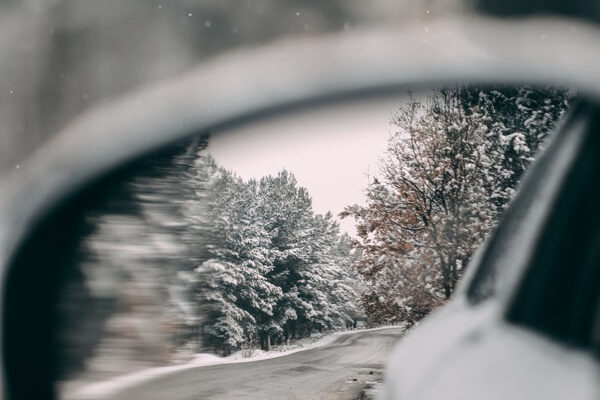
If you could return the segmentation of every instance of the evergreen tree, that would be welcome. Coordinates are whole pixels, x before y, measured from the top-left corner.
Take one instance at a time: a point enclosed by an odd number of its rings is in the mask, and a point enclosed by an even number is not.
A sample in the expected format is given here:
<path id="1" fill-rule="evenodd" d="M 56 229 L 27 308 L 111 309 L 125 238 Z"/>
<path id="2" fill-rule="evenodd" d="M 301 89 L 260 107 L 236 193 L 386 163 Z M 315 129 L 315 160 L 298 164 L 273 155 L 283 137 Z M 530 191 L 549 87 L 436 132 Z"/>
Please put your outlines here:
<path id="1" fill-rule="evenodd" d="M 268 351 L 273 343 L 311 334 L 314 329 L 321 331 L 352 326 L 356 311 L 353 306 L 357 296 L 350 282 L 350 249 L 342 244 L 338 225 L 331 214 L 315 215 L 311 205 L 312 201 L 306 189 L 299 187 L 293 174 L 284 170 L 276 175 L 246 182 L 218 167 L 209 189 L 210 195 L 203 209 L 208 226 L 206 233 L 208 257 L 196 270 L 198 300 L 205 317 L 202 324 L 207 344 L 226 354 L 233 349 L 256 343 Z"/>
<path id="2" fill-rule="evenodd" d="M 281 293 L 280 289 L 267 281 L 266 274 L 272 269 L 269 252 L 269 237 L 256 213 L 257 186 L 255 182 L 247 184 L 223 169 L 218 170 L 219 177 L 213 184 L 208 208 L 211 214 L 211 222 L 209 226 L 209 241 L 207 247 L 210 258 L 202 263 L 196 270 L 198 277 L 200 301 L 206 313 L 203 323 L 203 329 L 207 343 L 227 354 L 233 349 L 253 340 L 257 330 L 264 329 L 264 325 L 273 314 L 273 308 Z"/>
<path id="3" fill-rule="evenodd" d="M 283 170 L 275 176 L 264 177 L 259 181 L 260 205 L 260 211 L 271 239 L 271 253 L 273 265 L 273 269 L 268 275 L 268 281 L 282 289 L 283 297 L 278 301 L 273 319 L 268 331 L 262 332 L 261 342 L 262 348 L 269 349 L 272 338 L 280 340 L 295 336 L 300 328 L 302 334 L 306 328 L 310 332 L 311 328 L 310 324 L 315 312 L 310 300 L 312 287 L 305 275 L 310 265 L 311 245 L 309 236 L 313 212 L 312 207 L 312 201 L 305 188 L 298 187 L 296 179 L 290 172 Z"/>

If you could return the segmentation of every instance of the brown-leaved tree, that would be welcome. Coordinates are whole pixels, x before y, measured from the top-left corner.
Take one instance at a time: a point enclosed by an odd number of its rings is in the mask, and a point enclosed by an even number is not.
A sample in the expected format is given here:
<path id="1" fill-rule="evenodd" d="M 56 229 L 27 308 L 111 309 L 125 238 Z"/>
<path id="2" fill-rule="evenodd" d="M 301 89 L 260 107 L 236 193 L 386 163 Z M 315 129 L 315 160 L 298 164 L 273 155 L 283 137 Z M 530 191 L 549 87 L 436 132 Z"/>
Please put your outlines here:
<path id="1" fill-rule="evenodd" d="M 450 297 L 474 251 L 495 225 L 501 212 L 512 197 L 519 178 L 548 134 L 565 111 L 569 96 L 566 91 L 554 88 L 510 87 L 450 87 L 433 91 L 423 102 L 412 98 L 400 108 L 392 121 L 395 131 L 390 137 L 386 154 L 381 164 L 380 175 L 372 179 L 367 189 L 367 204 L 348 206 L 341 217 L 353 217 L 357 222 L 357 239 L 354 245 L 361 253 L 357 268 L 368 284 L 361 302 L 374 323 L 401 322 L 414 323 Z"/>

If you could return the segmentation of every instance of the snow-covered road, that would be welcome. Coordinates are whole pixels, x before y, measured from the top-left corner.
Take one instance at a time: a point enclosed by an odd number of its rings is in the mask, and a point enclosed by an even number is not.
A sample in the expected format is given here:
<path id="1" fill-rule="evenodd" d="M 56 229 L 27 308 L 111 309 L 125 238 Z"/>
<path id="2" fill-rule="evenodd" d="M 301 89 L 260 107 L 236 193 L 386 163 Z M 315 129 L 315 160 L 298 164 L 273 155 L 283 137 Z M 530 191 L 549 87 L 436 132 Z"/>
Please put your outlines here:
<path id="1" fill-rule="evenodd" d="M 158 374 L 151 379 L 142 381 L 138 384 L 130 385 L 117 392 L 112 391 L 106 398 L 117 399 L 168 399 L 172 400 L 189 399 L 355 399 L 366 382 L 374 380 L 381 370 L 392 347 L 402 334 L 402 328 L 391 328 L 371 331 L 365 331 L 334 336 L 323 346 L 280 357 L 251 362 L 231 363 L 182 369 L 165 374 Z"/>

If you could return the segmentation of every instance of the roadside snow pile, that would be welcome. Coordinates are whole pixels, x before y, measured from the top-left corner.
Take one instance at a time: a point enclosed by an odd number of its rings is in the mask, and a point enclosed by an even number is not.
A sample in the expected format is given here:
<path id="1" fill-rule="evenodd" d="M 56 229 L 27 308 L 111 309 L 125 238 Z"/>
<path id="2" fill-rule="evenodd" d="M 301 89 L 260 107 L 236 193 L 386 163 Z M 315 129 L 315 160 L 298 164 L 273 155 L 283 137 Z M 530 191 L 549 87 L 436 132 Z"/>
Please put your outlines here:
<path id="1" fill-rule="evenodd" d="M 75 385 L 78 387 L 65 387 L 61 397 L 66 398 L 93 399 L 110 397 L 122 390 L 174 372 L 195 368 L 227 364 L 254 362 L 269 359 L 281 357 L 303 351 L 325 346 L 333 342 L 340 336 L 369 331 L 393 328 L 399 326 L 388 326 L 376 328 L 339 332 L 326 335 L 316 335 L 296 341 L 289 346 L 285 345 L 273 346 L 271 351 L 252 350 L 248 358 L 248 350 L 241 350 L 226 357 L 221 357 L 208 353 L 200 353 L 195 355 L 193 359 L 184 364 L 151 368 L 120 376 L 107 380 L 85 385 Z"/>
<path id="2" fill-rule="evenodd" d="M 225 364 L 232 361 L 239 362 L 250 362 L 280 357 L 292 354 L 298 352 L 324 346 L 332 342 L 341 334 L 357 332 L 359 331 L 352 331 L 350 332 L 335 333 L 327 335 L 322 335 L 320 334 L 298 340 L 289 345 L 280 345 L 272 346 L 271 350 L 267 352 L 259 349 L 251 350 L 250 356 L 248 356 L 248 350 L 240 350 L 223 359 Z"/>
<path id="3" fill-rule="evenodd" d="M 205 353 L 201 353 L 195 355 L 193 359 L 187 363 L 178 365 L 180 366 L 189 365 L 193 364 L 194 366 L 209 365 L 213 365 L 221 363 L 222 357 L 213 354 Z"/>

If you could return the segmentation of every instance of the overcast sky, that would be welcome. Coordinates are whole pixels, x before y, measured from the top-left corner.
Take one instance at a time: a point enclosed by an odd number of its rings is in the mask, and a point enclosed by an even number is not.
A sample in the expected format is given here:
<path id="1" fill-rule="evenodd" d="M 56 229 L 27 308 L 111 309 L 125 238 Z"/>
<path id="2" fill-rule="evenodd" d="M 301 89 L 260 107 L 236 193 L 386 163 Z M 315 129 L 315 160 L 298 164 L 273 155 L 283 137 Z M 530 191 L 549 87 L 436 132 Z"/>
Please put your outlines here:
<path id="1" fill-rule="evenodd" d="M 390 119 L 403 100 L 396 97 L 390 98 L 357 102 L 341 106 L 307 110 L 299 113 L 248 125 L 211 137 L 209 150 L 219 165 L 231 170 L 245 179 L 273 175 L 285 167 L 295 175 L 300 185 L 306 187 L 313 199 L 313 209 L 319 213 L 332 212 L 336 215 L 348 205 L 365 202 L 364 190 L 368 181 L 367 176 L 377 174 L 379 161 L 384 153 L 389 135 L 392 131 Z M 342 230 L 354 235 L 354 222 L 347 219 L 340 222 Z"/>

